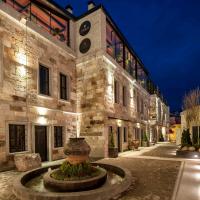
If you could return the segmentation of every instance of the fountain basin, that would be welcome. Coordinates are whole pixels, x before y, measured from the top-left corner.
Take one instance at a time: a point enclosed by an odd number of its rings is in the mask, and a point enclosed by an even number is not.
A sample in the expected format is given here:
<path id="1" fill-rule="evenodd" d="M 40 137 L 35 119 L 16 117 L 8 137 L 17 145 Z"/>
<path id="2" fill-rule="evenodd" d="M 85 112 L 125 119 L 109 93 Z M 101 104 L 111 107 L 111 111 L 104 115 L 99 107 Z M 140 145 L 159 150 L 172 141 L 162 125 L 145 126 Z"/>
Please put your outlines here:
<path id="1" fill-rule="evenodd" d="M 20 176 L 14 181 L 13 186 L 13 191 L 17 198 L 21 200 L 57 200 L 84 200 L 82 199 L 91 200 L 108 200 L 117 196 L 128 189 L 132 182 L 131 181 L 132 177 L 130 172 L 126 169 L 116 166 L 107 164 L 97 163 L 92 163 L 93 166 L 99 166 L 107 171 L 108 174 L 111 173 L 114 175 L 118 176 L 118 180 L 120 177 L 120 181 L 112 180 L 111 180 L 108 185 L 109 178 L 108 177 L 106 183 L 101 186 L 98 188 L 90 190 L 85 191 L 71 192 L 56 192 L 49 190 L 35 190 L 31 188 L 27 187 L 27 183 L 36 178 L 47 172 L 49 167 L 45 167 L 36 169 L 25 173 Z M 55 166 L 50 166 L 51 169 L 55 169 L 60 167 L 60 165 L 53 165 Z"/>
<path id="2" fill-rule="evenodd" d="M 99 187 L 105 183 L 107 177 L 107 173 L 105 169 L 99 167 L 95 169 L 98 170 L 98 175 L 93 177 L 89 177 L 85 179 L 81 180 L 57 180 L 51 177 L 51 173 L 56 172 L 60 169 L 56 169 L 52 171 L 48 172 L 43 176 L 44 182 L 44 186 L 52 191 L 61 192 L 67 192 L 71 191 L 72 192 L 79 191 L 83 191 L 91 189 L 95 189 L 95 188 Z"/>

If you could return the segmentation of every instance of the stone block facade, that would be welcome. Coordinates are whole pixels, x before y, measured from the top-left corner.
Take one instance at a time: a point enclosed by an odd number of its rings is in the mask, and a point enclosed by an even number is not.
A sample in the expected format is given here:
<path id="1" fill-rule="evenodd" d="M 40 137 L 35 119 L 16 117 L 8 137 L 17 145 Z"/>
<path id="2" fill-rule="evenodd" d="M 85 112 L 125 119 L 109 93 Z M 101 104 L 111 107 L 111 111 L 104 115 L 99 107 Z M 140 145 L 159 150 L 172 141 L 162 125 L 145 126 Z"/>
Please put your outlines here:
<path id="1" fill-rule="evenodd" d="M 157 110 L 151 109 L 154 99 L 147 90 L 143 86 L 135 77 L 131 76 L 127 69 L 120 66 L 116 59 L 115 59 L 107 53 L 107 26 L 109 17 L 103 7 L 96 7 L 89 11 L 84 15 L 78 18 L 74 17 L 54 6 L 55 12 L 59 12 L 58 16 L 63 16 L 63 19 L 69 18 L 68 34 L 69 38 L 69 45 L 68 46 L 55 36 L 50 33 L 29 18 L 24 22 L 24 15 L 16 11 L 8 4 L 1 2 L 0 7 L 0 123 L 0 162 L 7 162 L 13 159 L 14 155 L 23 152 L 36 153 L 36 145 L 39 133 L 43 131 L 42 135 L 46 137 L 45 141 L 46 145 L 46 160 L 55 160 L 64 158 L 63 150 L 63 146 L 55 147 L 55 143 L 60 141 L 55 141 L 55 131 L 57 126 L 62 127 L 62 141 L 63 145 L 70 137 L 85 137 L 92 149 L 91 154 L 92 157 L 107 157 L 111 133 L 114 135 L 115 145 L 121 152 L 130 149 L 130 142 L 135 139 L 142 141 L 146 135 L 149 140 L 151 139 L 151 127 L 150 118 L 152 111 L 158 114 Z M 18 134 L 17 129 L 23 129 L 25 133 L 24 139 L 25 141 L 24 151 L 20 152 L 10 152 L 10 142 L 13 142 L 11 136 L 12 129 Z M 48 71 L 49 95 L 44 95 L 40 94 L 40 65 L 44 66 Z M 61 86 L 61 82 L 60 74 L 67 75 L 67 90 L 68 100 L 60 100 Z M 116 80 L 118 83 L 118 102 L 115 102 L 116 97 L 115 84 Z M 45 5 L 47 1 L 41 1 Z M 11 127 L 14 124 L 19 127 Z M 47 6 L 53 6 L 48 3 Z M 126 47 L 124 43 L 124 52 Z"/>
<path id="2" fill-rule="evenodd" d="M 54 126 L 63 126 L 63 143 L 65 143 L 69 137 L 73 137 L 76 136 L 77 123 L 76 105 L 76 66 L 74 56 L 67 48 L 63 49 L 63 48 L 53 43 L 54 38 L 50 41 L 43 37 L 35 30 L 30 29 L 28 26 L 21 25 L 19 21 L 15 22 L 17 14 L 16 11 L 6 5 L 0 5 L 7 8 L 8 13 L 0 13 L 0 33 L 1 37 L 0 42 L 0 96 L 0 136 L 1 140 L 0 151 L 0 162 L 7 162 L 14 159 L 14 153 L 9 153 L 9 124 L 18 124 L 25 125 L 25 152 L 35 152 L 35 134 L 35 126 L 47 126 L 47 160 L 55 160 L 64 158 L 63 147 L 55 148 L 54 145 Z M 39 81 L 38 76 L 40 64 L 44 65 L 49 68 L 50 74 L 50 96 L 39 95 Z M 68 75 L 70 82 L 70 97 L 69 101 L 64 101 L 59 98 L 59 72 Z M 10 19 L 9 17 L 11 12 L 13 13 Z"/>

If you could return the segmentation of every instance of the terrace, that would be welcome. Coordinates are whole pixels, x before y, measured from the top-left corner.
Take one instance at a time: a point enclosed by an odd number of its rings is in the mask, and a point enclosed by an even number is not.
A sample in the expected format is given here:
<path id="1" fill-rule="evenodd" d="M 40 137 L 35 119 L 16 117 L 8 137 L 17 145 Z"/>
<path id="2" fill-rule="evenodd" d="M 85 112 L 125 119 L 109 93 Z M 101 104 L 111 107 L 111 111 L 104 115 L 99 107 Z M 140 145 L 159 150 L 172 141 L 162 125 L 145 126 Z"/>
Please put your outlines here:
<path id="1" fill-rule="evenodd" d="M 69 18 L 63 13 L 59 12 L 54 9 L 52 9 L 46 4 L 47 2 L 40 0 L 4 0 L 2 1 L 13 8 L 17 11 L 23 14 L 27 18 L 31 21 L 35 23 L 58 40 L 64 43 L 68 46 L 70 46 L 69 29 Z"/>
<path id="2" fill-rule="evenodd" d="M 118 33 L 109 21 L 107 20 L 106 32 L 107 38 L 106 37 L 107 45 L 107 53 L 116 60 L 117 63 L 123 68 L 135 79 L 146 89 L 147 89 L 148 72 L 147 72 L 137 58 L 125 43 Z"/>

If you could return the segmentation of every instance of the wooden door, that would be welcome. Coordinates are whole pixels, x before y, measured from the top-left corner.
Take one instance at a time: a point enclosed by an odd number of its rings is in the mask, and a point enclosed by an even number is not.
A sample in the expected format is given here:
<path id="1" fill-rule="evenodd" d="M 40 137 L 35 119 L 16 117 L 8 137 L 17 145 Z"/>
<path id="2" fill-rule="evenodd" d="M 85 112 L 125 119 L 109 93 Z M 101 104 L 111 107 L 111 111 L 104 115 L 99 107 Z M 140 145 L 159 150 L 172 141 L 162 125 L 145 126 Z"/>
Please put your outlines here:
<path id="1" fill-rule="evenodd" d="M 42 162 L 43 161 L 47 161 L 47 127 L 45 126 L 35 126 L 35 152 L 40 154 Z"/>

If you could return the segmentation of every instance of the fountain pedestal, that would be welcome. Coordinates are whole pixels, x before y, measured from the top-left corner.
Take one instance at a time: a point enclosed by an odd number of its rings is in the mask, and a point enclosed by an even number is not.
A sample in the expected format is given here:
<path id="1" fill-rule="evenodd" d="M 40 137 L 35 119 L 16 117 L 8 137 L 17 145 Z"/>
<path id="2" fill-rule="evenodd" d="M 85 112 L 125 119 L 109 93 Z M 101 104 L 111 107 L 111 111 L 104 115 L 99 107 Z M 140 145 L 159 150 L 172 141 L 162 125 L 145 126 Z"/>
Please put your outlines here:
<path id="1" fill-rule="evenodd" d="M 68 142 L 68 143 L 65 144 L 64 148 L 64 152 L 67 157 L 66 159 L 69 163 L 73 165 L 78 164 L 85 162 L 89 160 L 89 156 L 91 149 L 89 145 L 87 143 L 84 138 L 70 138 Z"/>

